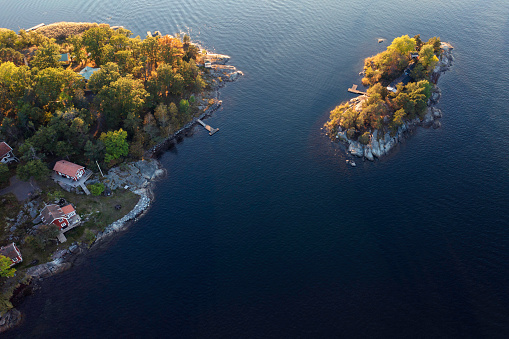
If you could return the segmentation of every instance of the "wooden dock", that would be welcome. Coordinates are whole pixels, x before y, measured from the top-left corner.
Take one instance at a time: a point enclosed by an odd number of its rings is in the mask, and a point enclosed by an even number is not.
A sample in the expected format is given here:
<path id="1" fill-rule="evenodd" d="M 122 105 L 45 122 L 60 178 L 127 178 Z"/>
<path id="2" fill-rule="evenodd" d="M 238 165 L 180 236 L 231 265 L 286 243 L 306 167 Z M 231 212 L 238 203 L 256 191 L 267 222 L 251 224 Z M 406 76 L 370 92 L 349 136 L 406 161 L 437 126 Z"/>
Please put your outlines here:
<path id="1" fill-rule="evenodd" d="M 27 32 L 33 31 L 41 27 L 46 26 L 44 25 L 46 24 L 42 23 L 40 24 L 39 24 L 30 28 L 29 28 L 25 31 Z"/>
<path id="2" fill-rule="evenodd" d="M 201 124 L 205 129 L 209 131 L 209 135 L 211 136 L 215 133 L 219 131 L 219 129 L 212 128 L 211 126 L 205 124 L 202 120 L 198 119 L 197 118 L 197 122 Z"/>
<path id="3" fill-rule="evenodd" d="M 367 95 L 367 93 L 362 91 L 357 90 L 358 86 L 359 85 L 353 84 L 351 88 L 348 88 L 348 92 L 350 92 L 356 94 L 363 95 Z"/>

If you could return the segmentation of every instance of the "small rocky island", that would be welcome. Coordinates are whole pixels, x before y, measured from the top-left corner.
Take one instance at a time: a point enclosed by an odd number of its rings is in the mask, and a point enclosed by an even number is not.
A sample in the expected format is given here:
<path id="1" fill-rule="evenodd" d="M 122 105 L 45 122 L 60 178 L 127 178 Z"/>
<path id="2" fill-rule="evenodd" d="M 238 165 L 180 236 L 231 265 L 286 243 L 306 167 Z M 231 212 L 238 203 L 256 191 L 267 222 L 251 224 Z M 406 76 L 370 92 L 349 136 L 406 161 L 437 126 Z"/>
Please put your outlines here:
<path id="1" fill-rule="evenodd" d="M 360 95 L 337 106 L 330 113 L 330 119 L 324 126 L 330 139 L 344 142 L 348 147 L 348 152 L 352 155 L 372 161 L 389 153 L 407 134 L 418 126 L 438 128 L 442 125 L 439 120 L 443 113 L 436 107 L 442 94 L 436 84 L 441 74 L 448 70 L 453 61 L 452 51 L 453 47 L 449 44 L 441 41 L 436 36 L 423 43 L 419 34 L 411 38 L 405 34 L 393 40 L 386 50 L 374 56 L 365 59 L 362 84 L 369 87 L 366 92 L 359 91 L 356 84 L 349 91 Z M 354 167 L 354 161 L 348 161 Z"/>

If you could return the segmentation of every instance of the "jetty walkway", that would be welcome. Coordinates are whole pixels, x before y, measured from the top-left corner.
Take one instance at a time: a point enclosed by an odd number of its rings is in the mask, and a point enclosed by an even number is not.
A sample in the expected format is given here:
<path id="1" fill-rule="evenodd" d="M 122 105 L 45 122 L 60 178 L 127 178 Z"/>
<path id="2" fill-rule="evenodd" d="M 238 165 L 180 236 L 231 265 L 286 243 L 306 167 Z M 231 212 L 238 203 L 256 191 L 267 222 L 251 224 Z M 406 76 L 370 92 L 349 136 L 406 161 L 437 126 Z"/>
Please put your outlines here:
<path id="1" fill-rule="evenodd" d="M 211 135 L 211 136 L 215 133 L 219 131 L 219 130 L 217 127 L 216 129 L 204 123 L 202 120 L 198 119 L 196 121 L 202 125 L 205 129 L 209 131 L 209 135 Z"/>
<path id="2" fill-rule="evenodd" d="M 362 92 L 364 91 L 357 90 L 358 86 L 359 85 L 353 84 L 351 88 L 348 88 L 348 92 L 350 92 L 356 94 L 363 95 L 367 95 L 367 92 Z"/>

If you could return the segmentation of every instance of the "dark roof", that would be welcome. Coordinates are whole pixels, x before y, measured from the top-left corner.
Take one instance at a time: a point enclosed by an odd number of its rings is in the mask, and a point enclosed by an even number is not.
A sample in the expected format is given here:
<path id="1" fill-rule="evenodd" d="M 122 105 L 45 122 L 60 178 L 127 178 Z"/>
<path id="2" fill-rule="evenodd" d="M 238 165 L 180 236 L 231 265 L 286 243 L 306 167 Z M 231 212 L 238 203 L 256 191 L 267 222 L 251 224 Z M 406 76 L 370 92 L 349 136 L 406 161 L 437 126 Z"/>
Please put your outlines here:
<path id="1" fill-rule="evenodd" d="M 9 153 L 13 149 L 5 142 L 0 142 L 0 158 L 2 158 Z"/>
<path id="2" fill-rule="evenodd" d="M 55 165 L 53 169 L 53 170 L 67 175 L 73 177 L 75 176 L 78 170 L 84 168 L 84 167 L 65 160 L 59 160 Z"/>
<path id="3" fill-rule="evenodd" d="M 18 257 L 18 255 L 19 255 L 16 247 L 14 243 L 11 243 L 11 244 L 4 246 L 0 248 L 0 255 L 2 255 L 11 259 Z"/>
<path id="4" fill-rule="evenodd" d="M 50 205 L 48 205 L 41 211 L 41 215 L 44 220 L 45 223 L 51 223 L 53 220 L 63 218 L 65 217 L 65 215 L 62 211 L 62 210 L 58 205 L 54 204 Z"/>
<path id="5" fill-rule="evenodd" d="M 389 86 L 395 88 L 396 88 L 399 83 L 403 83 L 403 85 L 404 85 L 408 84 L 411 80 L 410 73 L 416 65 L 416 63 L 412 63 L 404 70 L 403 74 L 392 82 L 391 82 Z M 408 74 L 405 73 L 409 70 Z"/>

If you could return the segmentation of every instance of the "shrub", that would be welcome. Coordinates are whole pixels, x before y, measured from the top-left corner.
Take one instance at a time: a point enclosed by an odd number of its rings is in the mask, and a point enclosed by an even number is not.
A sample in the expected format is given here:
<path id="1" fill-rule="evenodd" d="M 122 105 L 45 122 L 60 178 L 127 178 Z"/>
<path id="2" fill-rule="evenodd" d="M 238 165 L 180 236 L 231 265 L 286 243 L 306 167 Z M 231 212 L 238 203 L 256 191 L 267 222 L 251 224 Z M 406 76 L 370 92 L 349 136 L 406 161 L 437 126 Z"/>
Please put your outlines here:
<path id="1" fill-rule="evenodd" d="M 6 257 L 7 256 L 0 255 L 0 277 L 13 277 L 16 271 L 15 269 L 10 267 L 11 263 L 12 263 L 10 258 Z"/>
<path id="2" fill-rule="evenodd" d="M 354 137 L 356 130 L 353 128 L 349 128 L 351 129 L 348 129 L 347 133 L 347 137 L 350 139 L 352 139 Z"/>
<path id="3" fill-rule="evenodd" d="M 57 201 L 64 197 L 63 192 L 58 190 L 53 190 L 55 191 L 49 192 L 48 191 L 47 196 L 50 201 Z"/>
<path id="4" fill-rule="evenodd" d="M 92 195 L 97 196 L 101 195 L 105 189 L 105 185 L 102 183 L 96 183 L 88 186 L 89 189 L 92 194 Z"/>
<path id="5" fill-rule="evenodd" d="M 91 245 L 94 241 L 95 240 L 95 236 L 94 232 L 89 229 L 86 229 L 84 233 L 85 239 L 86 242 Z"/>
<path id="6" fill-rule="evenodd" d="M 358 140 L 361 144 L 366 145 L 369 143 L 370 137 L 370 133 L 368 132 L 366 132 L 360 136 Z"/>

